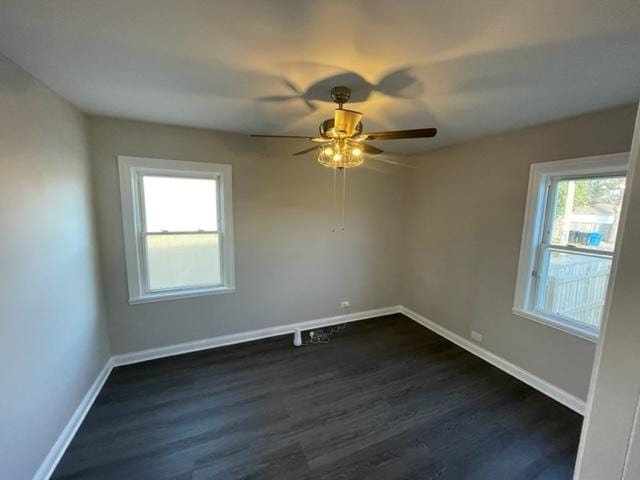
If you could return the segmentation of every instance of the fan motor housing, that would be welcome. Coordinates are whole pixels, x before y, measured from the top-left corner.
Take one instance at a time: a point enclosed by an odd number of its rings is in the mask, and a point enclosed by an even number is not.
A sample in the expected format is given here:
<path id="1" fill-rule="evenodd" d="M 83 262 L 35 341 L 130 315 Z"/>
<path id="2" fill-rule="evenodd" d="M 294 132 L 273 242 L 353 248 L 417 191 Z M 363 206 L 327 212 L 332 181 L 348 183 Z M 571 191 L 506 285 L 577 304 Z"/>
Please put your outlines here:
<path id="1" fill-rule="evenodd" d="M 336 138 L 337 136 L 335 133 L 335 121 L 332 117 L 332 119 L 328 119 L 322 122 L 319 127 L 319 131 L 321 136 L 325 138 Z M 363 128 L 362 122 L 359 122 L 356 127 L 353 136 L 361 135 Z"/>
<path id="2" fill-rule="evenodd" d="M 333 101 L 340 105 L 347 103 L 350 98 L 351 93 L 351 89 L 349 87 L 341 86 L 333 87 L 330 94 Z"/>

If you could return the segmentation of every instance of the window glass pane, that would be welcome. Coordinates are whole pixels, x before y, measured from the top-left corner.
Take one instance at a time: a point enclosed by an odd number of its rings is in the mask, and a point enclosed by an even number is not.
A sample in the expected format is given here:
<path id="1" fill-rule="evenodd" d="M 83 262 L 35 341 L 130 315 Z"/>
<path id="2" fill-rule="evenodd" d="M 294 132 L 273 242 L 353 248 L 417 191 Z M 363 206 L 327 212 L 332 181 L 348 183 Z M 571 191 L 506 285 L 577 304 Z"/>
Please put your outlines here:
<path id="1" fill-rule="evenodd" d="M 218 231 L 217 208 L 217 183 L 215 179 L 153 176 L 143 176 L 143 182 L 146 228 L 146 232 L 155 232 L 198 231 Z"/>
<path id="2" fill-rule="evenodd" d="M 558 245 L 569 245 L 584 248 L 613 251 L 619 222 L 620 211 L 625 185 L 625 177 L 603 177 L 599 178 L 589 178 L 557 181 L 556 196 L 552 211 L 552 226 L 551 243 Z"/>
<path id="3" fill-rule="evenodd" d="M 581 323 L 598 328 L 600 323 L 605 303 L 606 293 L 612 258 L 550 250 L 545 257 L 546 264 L 542 270 L 547 273 L 540 280 L 540 290 L 537 307 L 540 311 L 569 318 Z"/>
<path id="4" fill-rule="evenodd" d="M 221 284 L 219 239 L 217 234 L 206 234 L 155 234 L 146 236 L 146 244 L 149 290 L 157 290 L 195 286 L 216 285 Z"/>

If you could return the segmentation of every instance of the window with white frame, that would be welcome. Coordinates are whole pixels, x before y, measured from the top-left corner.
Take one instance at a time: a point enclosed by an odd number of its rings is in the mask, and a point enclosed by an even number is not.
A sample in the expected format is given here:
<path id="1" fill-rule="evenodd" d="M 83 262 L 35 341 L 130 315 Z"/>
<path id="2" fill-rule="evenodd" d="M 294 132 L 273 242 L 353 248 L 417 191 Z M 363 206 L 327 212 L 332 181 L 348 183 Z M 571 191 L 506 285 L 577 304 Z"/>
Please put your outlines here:
<path id="1" fill-rule="evenodd" d="M 164 160 L 134 157 L 118 157 L 121 193 L 126 262 L 130 303 L 136 303 L 229 292 L 234 291 L 233 226 L 232 220 L 231 165 Z"/>
<path id="2" fill-rule="evenodd" d="M 608 283 L 612 264 L 625 185 L 628 153 L 535 164 L 531 166 L 529 187 L 515 297 L 514 313 L 589 339 L 597 339 L 606 303 Z"/>

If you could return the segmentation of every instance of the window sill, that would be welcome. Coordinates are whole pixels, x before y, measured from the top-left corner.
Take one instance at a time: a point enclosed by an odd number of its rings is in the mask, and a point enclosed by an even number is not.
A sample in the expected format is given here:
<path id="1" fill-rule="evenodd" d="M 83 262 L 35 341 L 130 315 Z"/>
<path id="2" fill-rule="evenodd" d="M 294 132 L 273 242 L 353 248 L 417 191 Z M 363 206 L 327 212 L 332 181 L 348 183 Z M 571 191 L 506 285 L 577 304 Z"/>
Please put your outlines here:
<path id="1" fill-rule="evenodd" d="M 176 292 L 157 293 L 149 294 L 139 297 L 129 299 L 129 304 L 135 304 L 150 303 L 154 302 L 176 300 L 204 296 L 224 294 L 229 293 L 235 293 L 235 287 L 216 287 L 206 289 L 188 290 Z"/>
<path id="2" fill-rule="evenodd" d="M 550 327 L 578 337 L 592 342 L 597 343 L 599 335 L 591 330 L 581 328 L 577 326 L 570 325 L 556 319 L 537 314 L 533 312 L 527 311 L 517 308 L 513 308 L 512 313 L 520 317 L 525 318 Z"/>

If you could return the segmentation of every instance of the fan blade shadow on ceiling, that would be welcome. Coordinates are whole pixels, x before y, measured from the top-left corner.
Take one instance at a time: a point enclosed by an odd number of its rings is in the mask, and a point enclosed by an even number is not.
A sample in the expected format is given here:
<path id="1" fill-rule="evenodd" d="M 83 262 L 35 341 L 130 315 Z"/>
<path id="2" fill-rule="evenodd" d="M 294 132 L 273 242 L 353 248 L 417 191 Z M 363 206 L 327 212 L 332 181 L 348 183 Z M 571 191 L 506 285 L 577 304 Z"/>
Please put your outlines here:
<path id="1" fill-rule="evenodd" d="M 292 92 L 288 95 L 278 95 L 259 97 L 256 101 L 267 102 L 286 102 L 297 99 L 302 100 L 310 110 L 318 109 L 314 102 L 333 103 L 330 94 L 332 88 L 336 86 L 345 86 L 351 88 L 351 96 L 348 103 L 358 103 L 366 101 L 374 91 L 386 96 L 405 99 L 414 99 L 420 97 L 424 90 L 422 84 L 411 71 L 410 67 L 390 71 L 376 84 L 372 84 L 361 75 L 355 72 L 347 71 L 326 77 L 311 84 L 304 92 L 287 79 L 281 80 L 286 88 Z"/>
<path id="2" fill-rule="evenodd" d="M 293 83 L 286 79 L 281 79 L 281 83 L 288 89 L 293 93 L 286 95 L 278 95 L 258 97 L 256 100 L 262 102 L 286 102 L 299 99 L 303 101 L 309 109 L 311 111 L 315 111 L 318 107 L 305 97 L 304 92 L 300 91 Z"/>
<path id="3" fill-rule="evenodd" d="M 391 72 L 385 75 L 378 83 L 375 87 L 375 90 L 387 96 L 405 99 L 416 99 L 422 96 L 424 92 L 424 88 L 422 82 L 417 79 L 411 68 L 403 68 Z"/>

